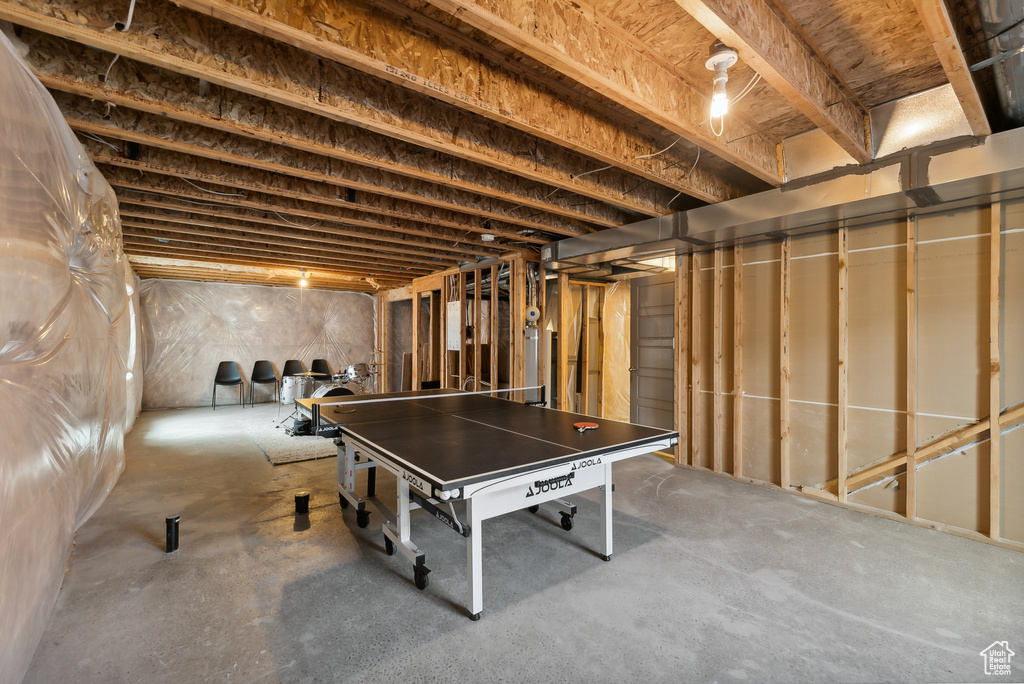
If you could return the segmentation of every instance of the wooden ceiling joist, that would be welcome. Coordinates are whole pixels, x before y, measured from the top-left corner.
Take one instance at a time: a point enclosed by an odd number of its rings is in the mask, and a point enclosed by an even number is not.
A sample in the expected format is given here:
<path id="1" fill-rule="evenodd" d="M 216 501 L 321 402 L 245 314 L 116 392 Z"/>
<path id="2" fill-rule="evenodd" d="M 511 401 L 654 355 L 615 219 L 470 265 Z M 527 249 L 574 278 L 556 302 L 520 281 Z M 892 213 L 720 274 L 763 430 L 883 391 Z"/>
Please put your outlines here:
<path id="1" fill-rule="evenodd" d="M 27 58 L 35 74 L 48 88 L 198 126 L 268 142 L 434 184 L 441 184 L 529 210 L 553 214 L 603 227 L 613 227 L 632 220 L 631 216 L 601 202 L 582 203 L 579 195 L 562 191 L 551 197 L 552 189 L 548 186 L 391 139 L 351 126 L 280 105 L 269 112 L 260 98 L 216 86 L 203 95 L 198 80 L 136 62 L 131 72 L 122 73 L 122 78 L 105 83 L 97 81 L 98 75 L 106 70 L 110 54 L 31 30 L 25 38 L 32 45 Z"/>
<path id="2" fill-rule="evenodd" d="M 299 250 L 284 250 L 280 248 L 261 247 L 251 242 L 240 246 L 228 244 L 229 240 L 182 236 L 167 232 L 138 230 L 133 222 L 126 222 L 124 233 L 125 253 L 134 253 L 140 249 L 161 249 L 166 254 L 181 254 L 214 256 L 223 255 L 234 258 L 250 258 L 254 264 L 262 263 L 261 259 L 289 259 L 297 267 L 326 270 L 343 269 L 350 273 L 366 277 L 419 277 L 430 273 L 427 269 L 403 266 L 367 264 L 351 258 L 328 257 Z"/>
<path id="3" fill-rule="evenodd" d="M 102 104 L 58 92 L 56 99 L 68 123 L 74 130 L 103 138 L 120 140 L 174 152 L 332 185 L 348 190 L 376 194 L 398 201 L 407 202 L 413 207 L 422 204 L 438 209 L 461 213 L 476 219 L 478 224 L 488 221 L 511 225 L 510 235 L 518 228 L 565 236 L 581 235 L 594 229 L 584 224 L 557 216 L 521 217 L 500 210 L 512 208 L 506 203 L 499 203 L 462 191 L 410 179 L 367 167 L 345 163 L 282 146 L 224 133 L 120 108 L 106 114 L 102 114 Z"/>
<path id="4" fill-rule="evenodd" d="M 131 264 L 135 274 L 141 279 L 179 280 L 258 285 L 262 286 L 298 288 L 296 280 L 287 276 L 279 275 L 271 275 L 263 276 L 196 268 L 176 268 L 164 266 L 154 266 Z M 311 288 L 318 289 L 372 293 L 379 290 L 371 285 L 352 281 L 312 281 Z"/>
<path id="5" fill-rule="evenodd" d="M 657 158 L 644 158 L 664 146 L 594 112 L 592 108 L 571 101 L 517 74 L 509 73 L 483 57 L 461 50 L 444 38 L 425 33 L 420 26 L 413 25 L 405 18 L 376 8 L 361 0 L 345 0 L 329 3 L 295 3 L 288 0 L 265 0 L 256 5 L 246 0 L 172 0 L 177 4 L 310 52 L 556 144 L 705 201 L 716 202 L 739 196 L 742 192 L 726 180 L 699 168 L 689 175 L 689 165 L 674 151 Z"/>
<path id="6" fill-rule="evenodd" d="M 396 259 L 388 260 L 370 257 L 364 252 L 332 246 L 302 243 L 261 234 L 253 236 L 205 227 L 201 229 L 184 227 L 178 224 L 165 224 L 129 216 L 122 216 L 123 235 L 128 236 L 188 241 L 170 236 L 185 235 L 194 236 L 194 244 L 230 247 L 243 247 L 282 255 L 305 256 L 334 261 L 340 266 L 355 266 L 370 271 L 386 269 L 398 269 L 421 272 L 425 275 L 431 272 L 430 268 L 423 266 L 424 262 L 407 259 Z"/>
<path id="7" fill-rule="evenodd" d="M 981 98 L 960 43 L 951 17 L 943 0 L 913 0 L 916 8 L 949 82 L 953 89 L 975 136 L 983 136 L 991 134 L 992 130 L 984 110 Z"/>
<path id="8" fill-rule="evenodd" d="M 271 213 L 214 205 L 200 206 L 154 195 L 122 190 L 119 200 L 122 210 L 146 213 L 166 221 L 180 219 L 200 222 L 204 221 L 215 222 L 241 230 L 258 232 L 269 227 L 278 227 L 299 234 L 313 236 L 323 236 L 323 240 L 363 247 L 370 251 L 380 251 L 386 254 L 405 254 L 412 257 L 437 259 L 443 262 L 451 261 L 456 263 L 480 256 L 496 256 L 500 250 L 485 250 L 467 249 L 461 245 L 454 249 L 451 244 L 418 239 L 409 237 L 404 239 L 394 235 L 347 228 L 328 222 L 317 220 L 308 225 L 303 225 L 294 220 L 288 220 L 286 215 L 277 216 L 276 212 Z"/>
<path id="9" fill-rule="evenodd" d="M 0 4 L 0 19 L 51 34 L 318 115 L 360 127 L 393 138 L 587 196 L 644 215 L 667 214 L 667 201 L 673 193 L 652 183 L 637 183 L 634 175 L 608 170 L 580 177 L 600 165 L 596 161 L 542 140 L 513 132 L 447 105 L 278 43 L 253 37 L 251 33 L 162 3 L 140 3 L 135 9 L 130 32 L 108 30 L 123 19 L 124 10 L 96 0 L 22 0 L 15 4 Z M 121 67 L 115 63 L 109 77 L 118 79 Z M 743 150 L 753 145 L 745 139 L 734 146 Z"/>
<path id="10" fill-rule="evenodd" d="M 320 260 L 303 257 L 285 260 L 278 254 L 263 254 L 256 250 L 224 249 L 183 246 L 172 240 L 166 243 L 154 243 L 152 239 L 129 237 L 124 242 L 126 255 L 145 255 L 164 258 L 180 258 L 206 260 L 214 263 L 235 264 L 251 267 L 287 268 L 310 271 L 338 271 L 337 267 Z M 342 272 L 356 277 L 378 279 L 398 283 L 411 282 L 419 274 L 400 271 L 379 271 L 352 269 L 345 268 Z"/>
<path id="11" fill-rule="evenodd" d="M 481 0 L 429 0 L 430 4 L 495 37 L 542 63 L 622 104 L 641 116 L 725 159 L 758 178 L 775 186 L 781 185 L 775 144 L 733 117 L 726 122 L 726 134 L 716 138 L 707 124 L 708 104 L 706 94 L 647 56 L 622 29 L 577 0 L 495 0 L 485 3 Z"/>
<path id="12" fill-rule="evenodd" d="M 284 222 L 272 222 L 266 221 L 261 224 L 227 219 L 214 220 L 205 214 L 191 211 L 186 207 L 184 212 L 176 210 L 166 211 L 154 206 L 158 204 L 167 206 L 172 203 L 150 202 L 140 205 L 120 199 L 120 217 L 147 220 L 155 224 L 188 225 L 242 233 L 250 240 L 258 240 L 262 235 L 325 246 L 334 246 L 360 250 L 364 255 L 379 252 L 396 260 L 417 263 L 427 260 L 434 261 L 439 265 L 456 265 L 460 261 L 445 253 L 406 248 L 337 237 L 316 228 L 309 230 L 288 225 Z M 285 230 L 275 230 L 269 226 L 280 226 Z"/>
<path id="13" fill-rule="evenodd" d="M 859 163 L 868 163 L 871 159 L 867 113 L 845 94 L 833 78 L 828 67 L 787 26 L 764 0 L 677 0 L 678 4 L 725 44 L 735 49 L 741 58 Z"/>
<path id="14" fill-rule="evenodd" d="M 441 209 L 421 205 L 422 211 L 404 201 L 373 195 L 362 194 L 351 196 L 342 187 L 215 161 L 147 147 L 138 160 L 128 158 L 93 140 L 83 139 L 83 144 L 96 164 L 137 170 L 155 174 L 171 176 L 207 186 L 218 185 L 210 194 L 246 194 L 251 191 L 324 205 L 348 214 L 367 214 L 443 228 L 453 231 L 465 231 L 482 234 L 489 232 L 504 238 L 542 244 L 548 241 L 537 236 L 521 236 L 513 229 L 494 223 L 487 224 Z M 439 237 L 441 233 L 431 234 L 431 228 L 422 229 L 431 237 Z"/>
<path id="15" fill-rule="evenodd" d="M 104 176 L 113 187 L 176 197 L 187 200 L 237 206 L 265 212 L 272 212 L 314 220 L 324 220 L 386 232 L 398 237 L 411 235 L 446 242 L 452 245 L 463 243 L 481 248 L 487 253 L 495 249 L 498 245 L 485 243 L 470 231 L 457 231 L 425 228 L 416 223 L 394 219 L 384 222 L 361 217 L 365 215 L 347 208 L 314 200 L 301 200 L 283 196 L 274 196 L 252 190 L 241 193 L 237 186 L 218 186 L 209 180 L 199 180 L 204 185 L 190 185 L 180 177 L 155 173 L 141 173 L 125 166 L 101 165 Z"/>

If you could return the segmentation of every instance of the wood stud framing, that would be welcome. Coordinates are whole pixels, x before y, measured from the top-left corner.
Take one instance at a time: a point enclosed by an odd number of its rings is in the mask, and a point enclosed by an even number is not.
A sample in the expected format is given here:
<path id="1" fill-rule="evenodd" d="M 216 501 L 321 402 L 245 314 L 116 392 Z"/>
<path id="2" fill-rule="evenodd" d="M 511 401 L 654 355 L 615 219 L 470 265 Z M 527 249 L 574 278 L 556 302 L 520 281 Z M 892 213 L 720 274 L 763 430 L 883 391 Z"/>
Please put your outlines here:
<path id="1" fill-rule="evenodd" d="M 989 324 L 989 401 L 990 438 L 989 457 L 990 461 L 989 502 L 989 537 L 998 540 L 1001 536 L 1001 434 L 1000 415 L 1001 411 L 1000 388 L 1001 361 L 999 328 L 1000 324 L 1000 305 L 1001 243 L 1002 203 L 996 202 L 990 206 L 990 241 Z"/>
<path id="2" fill-rule="evenodd" d="M 676 448 L 675 461 L 677 465 L 687 465 L 689 461 L 689 446 L 690 426 L 689 422 L 690 358 L 691 340 L 689 334 L 689 307 L 690 255 L 677 255 L 675 259 L 674 288 L 675 333 L 674 340 L 674 425 L 679 434 L 678 444 Z"/>
<path id="3" fill-rule="evenodd" d="M 701 271 L 702 253 L 696 252 L 692 255 L 691 282 L 691 341 L 690 345 L 691 385 L 691 455 L 690 464 L 696 467 L 702 466 L 703 414 L 701 407 L 701 368 L 700 351 L 702 330 L 701 313 Z"/>
<path id="4" fill-rule="evenodd" d="M 906 325 L 907 358 L 906 363 L 906 447 L 907 459 L 905 505 L 905 516 L 910 520 L 917 519 L 917 473 L 916 460 L 917 438 L 917 367 L 918 363 L 917 340 L 917 215 L 906 219 L 906 276 L 907 280 Z"/>
<path id="5" fill-rule="evenodd" d="M 713 413 L 714 417 L 713 430 L 713 471 L 722 473 L 723 465 L 724 437 L 723 432 L 726 428 L 725 422 L 723 388 L 723 314 L 723 295 L 724 291 L 723 268 L 723 250 L 717 248 L 714 253 L 713 329 Z"/>
<path id="6" fill-rule="evenodd" d="M 848 416 L 849 412 L 848 383 L 848 364 L 849 360 L 848 343 L 849 339 L 848 328 L 848 242 L 847 227 L 841 226 L 838 233 L 838 327 L 838 388 L 837 465 L 837 495 L 840 502 L 847 501 L 847 486 Z"/>
<path id="7" fill-rule="evenodd" d="M 734 322 L 734 358 L 734 371 L 733 452 L 733 473 L 735 477 L 743 477 L 743 347 L 743 271 L 742 264 L 743 250 L 741 245 L 737 244 L 734 248 L 734 278 L 733 282 L 734 292 Z"/>
<path id="8" fill-rule="evenodd" d="M 791 276 L 790 237 L 784 237 L 780 243 L 780 360 L 779 364 L 780 374 L 779 380 L 780 392 L 780 486 L 784 489 L 790 488 L 790 467 L 791 447 L 790 430 L 791 426 L 790 413 L 790 393 L 791 385 L 790 352 Z"/>

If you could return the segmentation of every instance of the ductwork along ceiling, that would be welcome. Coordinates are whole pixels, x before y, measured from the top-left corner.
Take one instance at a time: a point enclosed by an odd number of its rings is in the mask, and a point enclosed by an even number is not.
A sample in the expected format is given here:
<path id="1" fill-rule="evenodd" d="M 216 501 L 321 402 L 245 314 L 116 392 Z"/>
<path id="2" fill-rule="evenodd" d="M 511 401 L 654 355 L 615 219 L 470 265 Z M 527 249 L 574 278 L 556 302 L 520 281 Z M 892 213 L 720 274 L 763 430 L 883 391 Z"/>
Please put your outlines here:
<path id="1" fill-rule="evenodd" d="M 922 158 L 985 147 L 992 134 L 1010 134 L 1024 123 L 1019 85 L 1024 77 L 1024 0 L 680 0 L 649 4 L 626 0 L 565 1 L 389 0 L 290 1 L 202 0 L 100 2 L 96 0 L 0 0 L 0 21 L 119 196 L 125 251 L 138 276 L 295 286 L 304 271 L 313 287 L 369 292 L 404 285 L 417 277 L 511 252 L 557 252 L 556 242 L 607 240 L 610 254 L 639 231 L 622 226 L 668 225 L 677 243 L 692 248 L 711 236 L 694 232 L 708 220 L 736 220 L 734 233 L 778 229 L 774 196 L 809 197 L 816 184 L 847 197 L 836 186 L 884 177 L 898 185 L 892 197 L 916 207 L 936 200 Z M 713 77 L 707 55 L 717 41 L 736 51 L 736 63 L 726 70 L 727 115 L 708 120 Z M 637 271 L 640 258 L 620 264 Z"/>

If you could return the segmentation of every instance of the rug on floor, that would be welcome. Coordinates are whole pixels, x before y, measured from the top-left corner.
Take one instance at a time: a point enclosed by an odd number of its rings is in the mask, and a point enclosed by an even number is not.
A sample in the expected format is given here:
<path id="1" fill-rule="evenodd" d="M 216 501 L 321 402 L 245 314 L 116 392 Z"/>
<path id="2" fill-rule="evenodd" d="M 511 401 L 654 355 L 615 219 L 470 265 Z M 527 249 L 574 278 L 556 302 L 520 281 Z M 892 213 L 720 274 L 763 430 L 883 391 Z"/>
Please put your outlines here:
<path id="1" fill-rule="evenodd" d="M 331 440 L 316 436 L 290 436 L 284 428 L 291 425 L 291 418 L 279 426 L 281 419 L 258 418 L 245 420 L 244 425 L 246 431 L 263 452 L 271 463 L 275 465 L 337 456 L 337 448 Z"/>

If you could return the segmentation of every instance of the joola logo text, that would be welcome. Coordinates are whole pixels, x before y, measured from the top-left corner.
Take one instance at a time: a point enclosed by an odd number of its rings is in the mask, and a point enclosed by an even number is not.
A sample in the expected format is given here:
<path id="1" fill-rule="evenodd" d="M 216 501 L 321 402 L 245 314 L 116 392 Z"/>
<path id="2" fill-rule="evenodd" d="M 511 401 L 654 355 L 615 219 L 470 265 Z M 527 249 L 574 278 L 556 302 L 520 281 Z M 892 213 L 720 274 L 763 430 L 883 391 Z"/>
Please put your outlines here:
<path id="1" fill-rule="evenodd" d="M 528 498 L 540 494 L 559 489 L 570 487 L 574 478 L 574 472 L 571 472 L 566 475 L 561 476 L 542 481 L 537 481 L 530 487 L 526 496 Z"/>
<path id="2" fill-rule="evenodd" d="M 588 467 L 601 464 L 602 462 L 601 457 L 592 458 L 579 461 L 572 464 L 572 470 L 574 471 Z"/>

